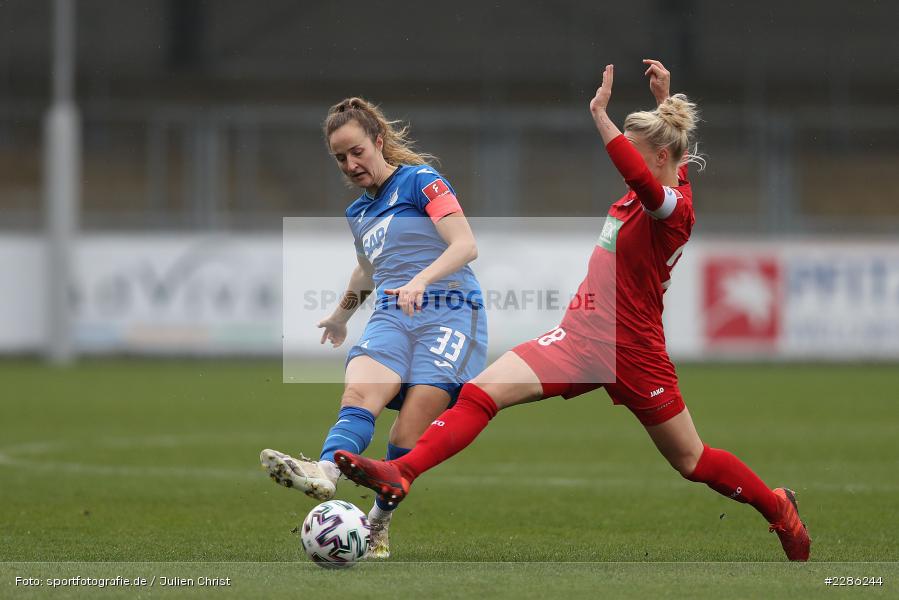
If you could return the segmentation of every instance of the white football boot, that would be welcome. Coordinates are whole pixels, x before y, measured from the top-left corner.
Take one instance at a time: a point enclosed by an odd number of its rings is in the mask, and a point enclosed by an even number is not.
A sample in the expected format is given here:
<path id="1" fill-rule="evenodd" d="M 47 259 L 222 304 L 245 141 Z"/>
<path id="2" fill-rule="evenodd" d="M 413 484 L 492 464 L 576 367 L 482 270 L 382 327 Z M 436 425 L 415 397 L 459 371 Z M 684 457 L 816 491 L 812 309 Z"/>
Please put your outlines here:
<path id="1" fill-rule="evenodd" d="M 341 473 L 336 465 L 327 461 L 316 461 L 306 458 L 301 453 L 300 458 L 295 458 L 275 450 L 265 449 L 260 454 L 261 463 L 275 482 L 283 486 L 296 489 L 317 500 L 325 501 L 333 498 L 336 490 L 336 483 Z"/>
<path id="2" fill-rule="evenodd" d="M 370 531 L 370 539 L 368 549 L 364 558 L 373 559 L 386 559 L 390 557 L 390 553 L 388 531 L 390 519 L 383 520 L 375 519 L 376 520 L 369 519 Z"/>

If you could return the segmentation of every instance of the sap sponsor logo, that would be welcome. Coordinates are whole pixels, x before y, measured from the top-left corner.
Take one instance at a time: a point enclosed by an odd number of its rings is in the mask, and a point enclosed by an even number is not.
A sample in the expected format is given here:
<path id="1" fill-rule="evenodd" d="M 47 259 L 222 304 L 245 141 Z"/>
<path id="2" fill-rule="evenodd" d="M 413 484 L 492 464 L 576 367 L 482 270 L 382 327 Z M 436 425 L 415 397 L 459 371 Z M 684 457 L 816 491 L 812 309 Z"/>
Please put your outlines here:
<path id="1" fill-rule="evenodd" d="M 390 215 L 377 223 L 363 235 L 363 248 L 368 259 L 372 261 L 382 253 L 389 227 L 394 215 Z"/>
<path id="2" fill-rule="evenodd" d="M 717 255 L 706 259 L 703 269 L 703 286 L 702 295 L 705 339 L 709 345 L 739 343 L 750 343 L 754 345 L 771 345 L 775 343 L 780 332 L 782 320 L 782 274 L 779 262 L 774 258 L 763 256 L 752 257 L 726 256 Z"/>
<path id="3" fill-rule="evenodd" d="M 661 394 L 665 391 L 665 387 L 661 387 L 652 391 L 650 394 L 650 398 L 653 398 Z"/>

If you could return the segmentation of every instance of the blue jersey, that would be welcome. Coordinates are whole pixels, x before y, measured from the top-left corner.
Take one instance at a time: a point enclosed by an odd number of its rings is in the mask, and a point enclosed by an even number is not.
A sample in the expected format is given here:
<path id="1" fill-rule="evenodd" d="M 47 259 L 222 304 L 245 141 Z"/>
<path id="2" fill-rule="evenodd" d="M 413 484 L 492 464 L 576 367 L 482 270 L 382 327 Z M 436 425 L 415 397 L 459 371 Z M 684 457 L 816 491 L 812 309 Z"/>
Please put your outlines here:
<path id="1" fill-rule="evenodd" d="M 435 169 L 426 165 L 400 165 L 381 186 L 374 198 L 365 192 L 347 208 L 346 214 L 355 242 L 357 253 L 367 258 L 374 268 L 373 278 L 377 302 L 383 302 L 385 295 L 383 290 L 399 288 L 432 263 L 445 251 L 447 245 L 435 228 L 435 222 L 447 214 L 460 210 L 453 188 Z M 481 301 L 480 285 L 469 265 L 441 280 L 431 283 L 427 289 L 427 296 L 459 295 L 480 305 Z"/>

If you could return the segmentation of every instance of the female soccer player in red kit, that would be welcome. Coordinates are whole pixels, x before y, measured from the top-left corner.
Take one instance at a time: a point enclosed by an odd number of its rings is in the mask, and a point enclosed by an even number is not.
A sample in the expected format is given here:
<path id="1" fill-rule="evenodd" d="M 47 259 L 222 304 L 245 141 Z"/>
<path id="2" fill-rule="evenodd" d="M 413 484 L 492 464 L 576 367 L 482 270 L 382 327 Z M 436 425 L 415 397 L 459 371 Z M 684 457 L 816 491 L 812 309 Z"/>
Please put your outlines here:
<path id="1" fill-rule="evenodd" d="M 705 445 L 699 437 L 678 388 L 675 370 L 666 352 L 662 322 L 663 294 L 670 282 L 670 272 L 688 241 L 694 221 L 691 186 L 687 179 L 686 162 L 696 159 L 687 150 L 697 117 L 695 107 L 682 93 L 669 97 L 670 74 L 659 61 L 646 60 L 650 88 L 658 103 L 656 110 L 631 113 L 625 120 L 623 135 L 605 112 L 612 93 L 614 66 L 606 65 L 601 84 L 589 108 L 610 158 L 627 183 L 628 193 L 612 205 L 590 261 L 587 274 L 558 329 L 513 348 L 462 388 L 457 404 L 434 421 L 407 456 L 391 461 L 374 461 L 342 450 L 335 455 L 338 466 L 347 477 L 376 491 L 382 498 L 395 503 L 402 501 L 416 477 L 468 446 L 500 409 L 559 395 L 570 398 L 603 386 L 614 402 L 630 408 L 662 454 L 685 479 L 704 483 L 721 494 L 757 509 L 777 533 L 789 560 L 808 560 L 811 539 L 799 517 L 794 492 L 784 488 L 770 489 L 754 472 L 730 452 Z"/>

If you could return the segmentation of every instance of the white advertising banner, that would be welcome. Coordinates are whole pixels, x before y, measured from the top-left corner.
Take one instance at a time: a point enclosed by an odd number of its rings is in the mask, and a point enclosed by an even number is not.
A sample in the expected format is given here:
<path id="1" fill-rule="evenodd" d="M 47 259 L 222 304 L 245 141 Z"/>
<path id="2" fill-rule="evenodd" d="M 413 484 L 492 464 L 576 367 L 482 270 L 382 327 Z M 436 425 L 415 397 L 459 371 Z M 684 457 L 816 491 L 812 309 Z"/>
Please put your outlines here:
<path id="1" fill-rule="evenodd" d="M 295 342 L 300 353 L 344 360 L 345 350 L 321 345 L 315 323 L 336 304 L 356 260 L 349 232 L 323 228 L 294 252 L 282 246 L 282 235 L 84 235 L 76 246 L 72 299 L 75 316 L 75 339 L 80 352 L 160 354 L 282 354 L 282 343 Z M 899 244 L 894 241 L 777 240 L 751 241 L 693 239 L 673 271 L 672 284 L 664 298 L 667 343 L 674 359 L 719 360 L 899 360 Z M 568 224 L 522 219 L 511 227 L 495 223 L 476 223 L 481 255 L 473 266 L 483 288 L 488 311 L 490 355 L 494 356 L 520 342 L 543 333 L 559 322 L 564 306 L 585 273 L 596 230 L 592 221 L 573 228 Z M 6 235 L 0 240 L 0 352 L 38 352 L 45 342 L 46 279 L 42 241 L 33 236 Z M 356 340 L 368 318 L 364 311 L 353 319 L 347 345 Z M 300 268 L 291 274 L 287 262 Z"/>
<path id="2" fill-rule="evenodd" d="M 75 274 L 75 340 L 80 349 L 91 352 L 116 351 L 163 353 L 228 353 L 267 354 L 276 352 L 280 341 L 281 281 L 281 242 L 278 236 L 237 236 L 231 237 L 184 235 L 180 236 L 88 236 L 79 244 Z"/>
<path id="3" fill-rule="evenodd" d="M 35 351 L 42 346 L 46 333 L 46 314 L 45 295 L 47 270 L 43 245 L 37 237 L 18 235 L 1 235 L 0 240 L 0 351 Z"/>
<path id="4" fill-rule="evenodd" d="M 666 295 L 666 329 L 671 355 L 702 359 L 827 359 L 878 360 L 899 358 L 899 243 L 892 240 L 876 241 L 769 240 L 755 242 L 693 240 L 674 271 L 673 284 Z"/>
<path id="5" fill-rule="evenodd" d="M 281 236 L 123 235 L 91 235 L 82 237 L 75 249 L 71 295 L 74 318 L 74 339 L 78 351 L 90 353 L 211 354 L 224 353 L 251 354 L 276 354 L 280 351 L 281 329 Z M 38 351 L 45 343 L 47 277 L 41 242 L 36 238 L 8 237 L 0 239 L 0 273 L 4 274 L 0 296 L 0 348 L 4 351 Z"/>

